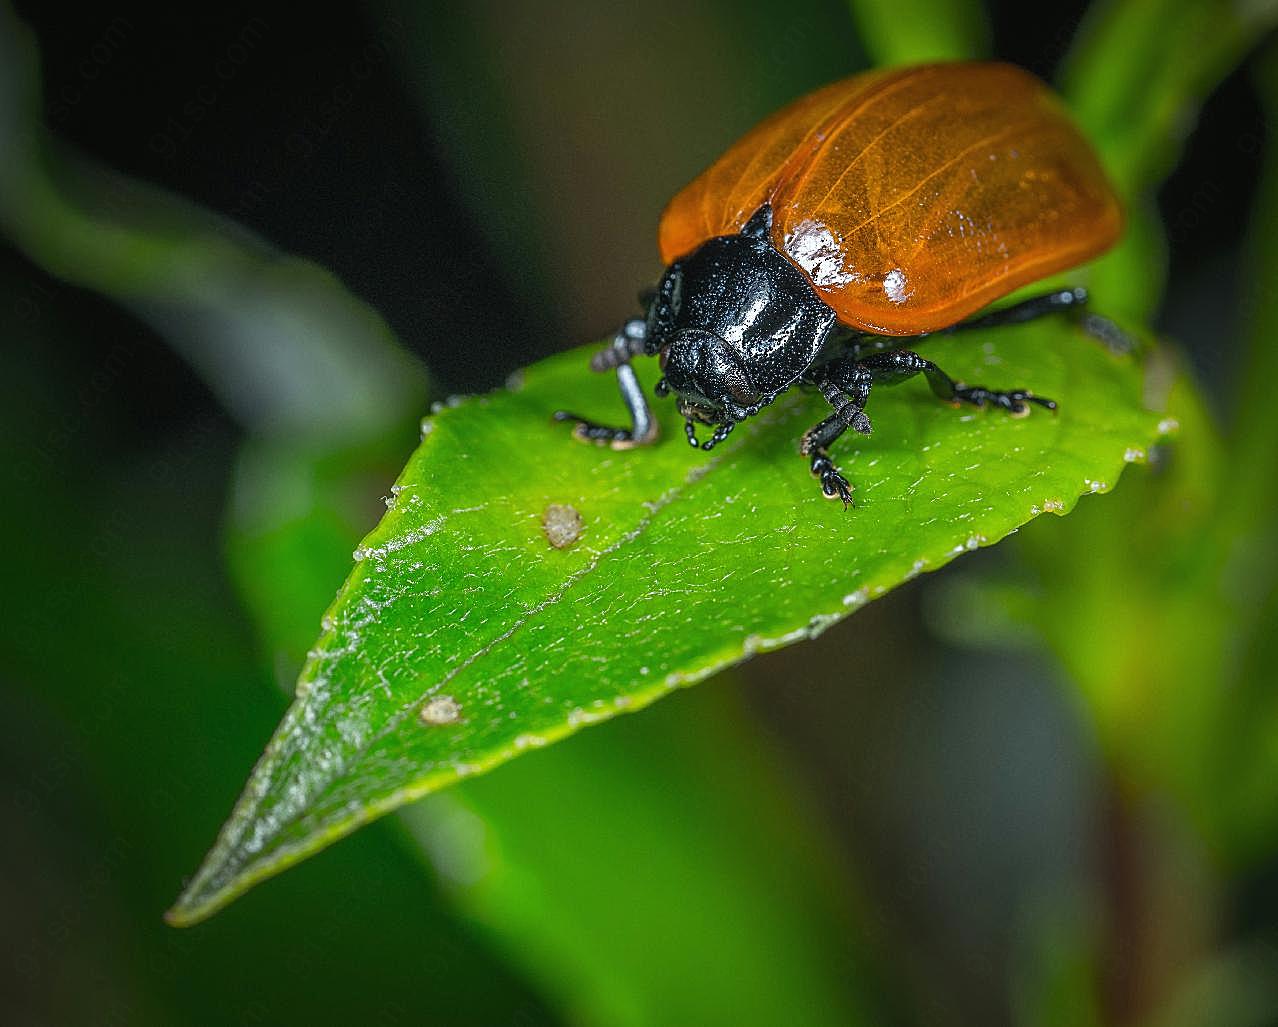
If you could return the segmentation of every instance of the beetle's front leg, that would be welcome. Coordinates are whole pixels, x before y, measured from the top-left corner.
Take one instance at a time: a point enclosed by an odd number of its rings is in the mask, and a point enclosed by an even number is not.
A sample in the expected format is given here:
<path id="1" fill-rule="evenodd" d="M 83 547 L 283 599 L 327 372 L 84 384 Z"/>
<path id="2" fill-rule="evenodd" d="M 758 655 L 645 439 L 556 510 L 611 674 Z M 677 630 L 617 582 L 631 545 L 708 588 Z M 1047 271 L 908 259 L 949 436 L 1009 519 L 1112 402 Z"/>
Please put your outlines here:
<path id="1" fill-rule="evenodd" d="M 841 500 L 846 508 L 852 505 L 852 487 L 829 456 L 828 447 L 849 428 L 868 435 L 872 425 L 863 410 L 872 380 L 856 361 L 849 360 L 827 365 L 816 383 L 835 412 L 805 433 L 800 444 L 800 454 L 809 457 L 811 473 L 820 481 L 823 494 L 828 498 Z"/>
<path id="2" fill-rule="evenodd" d="M 631 425 L 627 428 L 603 425 L 567 411 L 556 411 L 553 416 L 556 421 L 569 421 L 575 424 L 574 435 L 579 439 L 620 449 L 649 444 L 657 438 L 658 427 L 630 362 L 632 357 L 643 354 L 646 326 L 642 319 L 632 319 L 623 325 L 610 345 L 595 355 L 591 361 L 591 369 L 597 373 L 615 369 L 621 395 L 630 415 Z"/>

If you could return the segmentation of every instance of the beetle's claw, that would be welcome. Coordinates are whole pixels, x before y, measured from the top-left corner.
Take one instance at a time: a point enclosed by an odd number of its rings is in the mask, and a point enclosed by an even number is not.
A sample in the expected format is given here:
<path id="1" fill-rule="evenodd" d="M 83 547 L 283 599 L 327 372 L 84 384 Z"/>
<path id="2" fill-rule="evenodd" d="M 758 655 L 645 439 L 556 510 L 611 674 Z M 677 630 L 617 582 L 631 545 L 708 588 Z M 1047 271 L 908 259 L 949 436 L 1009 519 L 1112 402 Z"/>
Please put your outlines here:
<path id="1" fill-rule="evenodd" d="M 573 422 L 573 437 L 579 441 L 608 446 L 615 449 L 625 449 L 640 444 L 630 429 L 604 425 L 564 410 L 558 410 L 551 415 L 556 422 Z"/>
<path id="2" fill-rule="evenodd" d="M 845 509 L 850 508 L 853 504 L 851 485 L 824 452 L 814 453 L 811 460 L 811 472 L 819 479 L 823 494 L 828 499 L 838 499 L 842 501 Z"/>
<path id="3" fill-rule="evenodd" d="M 988 389 L 981 386 L 969 386 L 957 383 L 953 399 L 957 403 L 968 403 L 982 408 L 990 405 L 999 407 L 1015 417 L 1026 417 L 1030 411 L 1028 404 L 1032 403 L 1054 413 L 1058 410 L 1058 404 L 1051 399 L 1035 395 L 1032 391 L 1023 389 L 1018 390 L 998 391 Z"/>
<path id="4" fill-rule="evenodd" d="M 846 479 L 835 470 L 822 477 L 821 483 L 824 496 L 828 499 L 840 499 L 843 503 L 845 509 L 850 508 L 853 504 L 850 485 Z"/>

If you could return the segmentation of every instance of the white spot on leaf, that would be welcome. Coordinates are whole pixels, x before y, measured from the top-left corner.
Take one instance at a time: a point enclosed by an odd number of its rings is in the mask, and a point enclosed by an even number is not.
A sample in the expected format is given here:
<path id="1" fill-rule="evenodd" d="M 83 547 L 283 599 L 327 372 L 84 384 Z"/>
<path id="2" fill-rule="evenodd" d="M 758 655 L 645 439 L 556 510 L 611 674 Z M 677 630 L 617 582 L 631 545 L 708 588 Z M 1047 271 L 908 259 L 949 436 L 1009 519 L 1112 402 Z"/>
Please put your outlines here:
<path id="1" fill-rule="evenodd" d="M 556 549 L 563 549 L 574 543 L 581 535 L 584 525 L 584 521 L 579 511 L 571 505 L 559 504 L 550 504 L 545 509 L 542 520 L 543 531 L 550 545 Z"/>
<path id="2" fill-rule="evenodd" d="M 438 696 L 429 700 L 421 709 L 419 716 L 420 721 L 426 725 L 435 726 L 456 723 L 461 718 L 461 708 L 457 701 L 450 696 Z"/>

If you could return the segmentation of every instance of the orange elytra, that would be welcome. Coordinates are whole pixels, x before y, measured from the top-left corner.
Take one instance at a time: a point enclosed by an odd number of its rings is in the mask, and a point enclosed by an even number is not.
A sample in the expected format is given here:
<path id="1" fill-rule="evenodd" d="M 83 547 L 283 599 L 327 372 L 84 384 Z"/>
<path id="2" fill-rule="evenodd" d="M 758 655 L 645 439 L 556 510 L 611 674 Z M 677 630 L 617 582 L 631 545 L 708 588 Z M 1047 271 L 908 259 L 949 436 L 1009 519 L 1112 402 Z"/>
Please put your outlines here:
<path id="1" fill-rule="evenodd" d="M 952 325 L 1017 288 L 1090 259 L 1109 248 L 1122 232 L 1121 207 L 1090 145 L 1071 122 L 1059 100 L 1034 75 L 1004 63 L 948 63 L 861 74 L 829 85 L 790 104 L 745 135 L 669 203 L 660 222 L 658 245 L 667 265 L 714 237 L 737 232 L 765 201 L 773 205 L 772 244 L 807 275 L 818 293 L 846 325 L 881 334 L 916 335 Z"/>

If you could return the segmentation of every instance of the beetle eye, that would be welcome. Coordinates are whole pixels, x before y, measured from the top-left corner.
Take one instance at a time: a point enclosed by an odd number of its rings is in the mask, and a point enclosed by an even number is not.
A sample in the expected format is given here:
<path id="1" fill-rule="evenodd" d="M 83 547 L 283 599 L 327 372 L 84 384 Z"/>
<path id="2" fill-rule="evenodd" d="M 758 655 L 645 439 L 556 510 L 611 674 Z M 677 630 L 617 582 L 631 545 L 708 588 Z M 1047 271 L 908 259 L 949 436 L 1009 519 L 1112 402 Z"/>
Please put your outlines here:
<path id="1" fill-rule="evenodd" d="M 755 402 L 758 398 L 744 372 L 741 368 L 735 365 L 730 365 L 725 371 L 723 378 L 724 384 L 729 396 L 743 406 L 747 406 Z"/>

